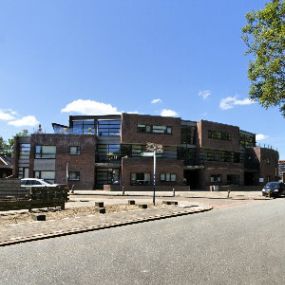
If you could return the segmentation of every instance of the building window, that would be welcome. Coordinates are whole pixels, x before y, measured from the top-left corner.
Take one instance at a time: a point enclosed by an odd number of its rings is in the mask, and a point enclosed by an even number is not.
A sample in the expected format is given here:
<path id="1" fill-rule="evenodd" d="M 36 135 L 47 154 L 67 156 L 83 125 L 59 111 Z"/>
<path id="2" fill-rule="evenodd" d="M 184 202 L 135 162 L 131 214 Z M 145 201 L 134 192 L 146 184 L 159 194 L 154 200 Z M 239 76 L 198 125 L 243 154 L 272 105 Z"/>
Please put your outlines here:
<path id="1" fill-rule="evenodd" d="M 145 145 L 132 145 L 132 157 L 135 157 L 142 156 L 143 152 L 145 152 Z"/>
<path id="2" fill-rule="evenodd" d="M 121 156 L 120 153 L 120 145 L 118 144 L 98 144 L 96 153 L 97 155 L 96 160 L 101 161 L 110 161 L 119 160 Z"/>
<path id="3" fill-rule="evenodd" d="M 42 171 L 34 171 L 34 177 L 37 178 L 43 179 L 49 182 L 54 183 L 55 181 L 55 171 L 44 171 L 40 170 Z"/>
<path id="4" fill-rule="evenodd" d="M 120 136 L 121 122 L 120 120 L 106 119 L 101 119 L 103 120 L 98 120 L 98 136 Z"/>
<path id="5" fill-rule="evenodd" d="M 239 185 L 240 183 L 240 176 L 238 175 L 227 175 L 227 184 L 230 185 Z"/>
<path id="6" fill-rule="evenodd" d="M 212 161 L 225 162 L 236 163 L 240 163 L 240 153 L 226 151 L 214 150 L 206 150 L 205 155 L 206 153 L 206 161 Z"/>
<path id="7" fill-rule="evenodd" d="M 231 137 L 229 133 L 228 132 L 212 130 L 208 130 L 208 138 L 210 139 L 223 140 L 230 141 L 231 139 Z"/>
<path id="8" fill-rule="evenodd" d="M 80 146 L 71 146 L 69 149 L 70 154 L 73 155 L 80 155 Z"/>
<path id="9" fill-rule="evenodd" d="M 197 128 L 193 126 L 182 125 L 181 128 L 181 143 L 184 144 L 190 144 L 195 145 L 197 140 Z"/>
<path id="10" fill-rule="evenodd" d="M 240 163 L 241 161 L 240 157 L 240 153 L 234 153 L 234 161 L 232 162 L 236 163 Z"/>
<path id="11" fill-rule="evenodd" d="M 54 159 L 56 156 L 56 146 L 48 146 L 36 145 L 35 148 L 35 158 L 46 159 Z"/>
<path id="12" fill-rule="evenodd" d="M 30 154 L 31 145 L 29 144 L 20 144 L 20 148 L 19 159 L 22 160 L 29 160 Z"/>
<path id="13" fill-rule="evenodd" d="M 131 173 L 131 185 L 150 185 L 150 173 Z"/>
<path id="14" fill-rule="evenodd" d="M 29 168 L 25 167 L 19 167 L 18 170 L 18 178 L 29 178 Z"/>
<path id="15" fill-rule="evenodd" d="M 256 145 L 256 141 L 255 134 L 249 133 L 244 131 L 240 131 L 240 144 L 244 147 L 246 148 L 251 147 L 255 147 Z"/>
<path id="16" fill-rule="evenodd" d="M 120 184 L 120 169 L 116 168 L 108 168 L 104 169 L 97 169 L 96 172 L 96 187 L 101 188 L 102 188 L 103 185 Z"/>
<path id="17" fill-rule="evenodd" d="M 142 124 L 138 124 L 137 127 L 137 131 L 141 133 L 147 133 L 160 134 L 164 134 L 171 135 L 172 133 L 172 127 L 168 126 L 160 125 L 152 125 Z"/>
<path id="18" fill-rule="evenodd" d="M 89 134 L 94 135 L 96 132 L 96 121 L 93 119 L 87 119 L 83 120 L 73 120 L 72 123 L 72 133 L 75 134 Z"/>
<path id="19" fill-rule="evenodd" d="M 218 175 L 211 175 L 210 178 L 210 182 L 213 183 L 218 183 L 222 182 L 222 177 L 219 173 Z"/>
<path id="20" fill-rule="evenodd" d="M 71 181 L 80 181 L 80 172 L 78 171 L 69 171 L 68 180 Z"/>
<path id="21" fill-rule="evenodd" d="M 176 174 L 174 173 L 161 173 L 160 176 L 160 181 L 163 182 L 176 182 Z"/>

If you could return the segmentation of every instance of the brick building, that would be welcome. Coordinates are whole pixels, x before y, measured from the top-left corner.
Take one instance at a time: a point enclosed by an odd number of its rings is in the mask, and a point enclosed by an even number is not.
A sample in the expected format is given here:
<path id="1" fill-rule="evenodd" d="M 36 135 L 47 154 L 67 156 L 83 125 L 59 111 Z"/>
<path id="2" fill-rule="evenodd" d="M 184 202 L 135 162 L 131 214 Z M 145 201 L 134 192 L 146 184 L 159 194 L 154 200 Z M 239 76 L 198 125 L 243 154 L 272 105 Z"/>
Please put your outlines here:
<path id="1" fill-rule="evenodd" d="M 285 183 L 285 160 L 279 160 L 278 165 L 278 174 L 282 181 Z"/>
<path id="2" fill-rule="evenodd" d="M 75 184 L 75 189 L 119 189 L 123 187 L 127 190 L 151 190 L 153 178 L 153 158 L 148 156 L 146 146 L 148 142 L 163 145 L 163 152 L 157 154 L 157 160 L 156 183 L 159 190 L 169 189 L 174 186 L 178 190 L 195 189 L 208 189 L 209 185 L 256 185 L 261 181 L 274 180 L 277 175 L 278 152 L 272 149 L 256 147 L 255 134 L 243 131 L 237 127 L 203 120 L 199 122 L 184 120 L 179 118 L 132 114 L 124 113 L 120 115 L 90 116 L 70 116 L 68 125 L 53 124 L 54 134 L 35 133 L 28 137 L 16 137 L 14 174 L 18 177 L 38 177 L 59 183 Z"/>

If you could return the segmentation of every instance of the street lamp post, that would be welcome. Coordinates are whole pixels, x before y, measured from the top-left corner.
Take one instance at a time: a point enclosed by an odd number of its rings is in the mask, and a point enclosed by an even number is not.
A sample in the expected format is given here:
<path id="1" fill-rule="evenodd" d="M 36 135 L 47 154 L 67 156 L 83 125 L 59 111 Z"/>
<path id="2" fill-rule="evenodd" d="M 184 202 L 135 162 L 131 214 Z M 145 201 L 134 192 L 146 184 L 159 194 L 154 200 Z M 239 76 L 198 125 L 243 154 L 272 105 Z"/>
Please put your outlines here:
<path id="1" fill-rule="evenodd" d="M 163 151 L 163 147 L 162 145 L 148 142 L 146 146 L 146 150 L 149 151 L 153 152 L 153 205 L 155 205 L 156 201 L 156 153 L 164 152 Z"/>
<path id="2" fill-rule="evenodd" d="M 155 194 L 156 190 L 156 149 L 154 149 L 153 154 L 153 205 L 155 205 L 155 198 L 156 198 L 155 196 L 156 192 Z"/>

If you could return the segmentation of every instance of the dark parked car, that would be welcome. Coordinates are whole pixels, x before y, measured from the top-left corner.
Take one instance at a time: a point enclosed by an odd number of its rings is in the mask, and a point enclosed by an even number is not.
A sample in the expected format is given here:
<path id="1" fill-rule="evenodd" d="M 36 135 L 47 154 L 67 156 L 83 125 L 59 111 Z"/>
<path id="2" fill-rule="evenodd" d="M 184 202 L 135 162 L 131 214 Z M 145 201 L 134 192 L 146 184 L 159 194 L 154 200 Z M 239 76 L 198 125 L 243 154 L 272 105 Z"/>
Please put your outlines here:
<path id="1" fill-rule="evenodd" d="M 262 190 L 262 194 L 263 196 L 274 197 L 279 197 L 283 195 L 285 195 L 285 187 L 284 183 L 280 182 L 268 182 L 264 187 Z"/>

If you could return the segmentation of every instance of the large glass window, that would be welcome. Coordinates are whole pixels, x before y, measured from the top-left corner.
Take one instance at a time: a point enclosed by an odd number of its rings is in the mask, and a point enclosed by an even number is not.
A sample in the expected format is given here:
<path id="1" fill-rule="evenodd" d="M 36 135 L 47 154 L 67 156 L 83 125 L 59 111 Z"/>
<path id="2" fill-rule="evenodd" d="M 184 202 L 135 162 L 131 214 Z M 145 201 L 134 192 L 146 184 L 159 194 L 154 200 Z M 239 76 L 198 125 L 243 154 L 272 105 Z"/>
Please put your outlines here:
<path id="1" fill-rule="evenodd" d="M 48 159 L 52 159 L 56 157 L 56 146 L 50 146 L 36 145 L 35 148 L 35 158 Z"/>
<path id="2" fill-rule="evenodd" d="M 236 163 L 240 163 L 240 153 L 232 152 L 228 151 L 212 150 L 205 150 L 205 154 L 207 154 L 204 156 L 207 161 L 214 161 L 225 162 Z"/>
<path id="3" fill-rule="evenodd" d="M 84 120 L 73 120 L 72 123 L 72 132 L 75 134 L 95 134 L 96 132 L 96 123 L 94 119 L 86 119 Z"/>
<path id="4" fill-rule="evenodd" d="M 104 185 L 119 184 L 120 182 L 120 170 L 116 168 L 107 168 L 105 169 L 97 169 L 96 172 L 96 184 L 99 188 L 103 186 Z"/>
<path id="5" fill-rule="evenodd" d="M 197 128 L 193 126 L 183 126 L 182 124 L 181 129 L 181 143 L 184 144 L 190 144 L 194 145 L 196 144 L 197 132 Z"/>
<path id="6" fill-rule="evenodd" d="M 150 173 L 144 173 L 140 172 L 142 173 L 131 173 L 131 185 L 150 185 Z"/>
<path id="7" fill-rule="evenodd" d="M 241 131 L 240 134 L 240 143 L 242 146 L 247 148 L 248 147 L 255 147 L 256 143 L 256 141 L 255 134 L 250 133 L 243 131 Z"/>
<path id="8" fill-rule="evenodd" d="M 179 160 L 183 160 L 186 162 L 184 163 L 190 165 L 193 164 L 198 163 L 197 159 L 196 150 L 195 148 L 179 147 L 177 149 L 177 157 Z"/>
<path id="9" fill-rule="evenodd" d="M 30 152 L 31 146 L 30 144 L 20 144 L 20 148 L 19 159 L 22 160 L 26 160 L 24 159 L 28 160 L 30 156 Z"/>
<path id="10" fill-rule="evenodd" d="M 100 161 L 106 161 L 115 160 L 119 160 L 121 156 L 120 155 L 120 145 L 118 144 L 100 144 L 98 145 L 97 146 L 97 160 Z"/>
<path id="11" fill-rule="evenodd" d="M 161 173 L 160 176 L 160 181 L 163 182 L 176 182 L 176 174 L 174 173 Z"/>
<path id="12" fill-rule="evenodd" d="M 48 181 L 49 182 L 54 183 L 55 179 L 55 171 L 34 171 L 34 177 L 36 178 L 40 178 Z"/>
<path id="13" fill-rule="evenodd" d="M 106 119 L 101 119 L 103 120 L 98 120 L 98 135 L 101 136 L 119 136 L 120 134 L 120 130 L 121 122 L 120 120 Z"/>
<path id="14" fill-rule="evenodd" d="M 25 167 L 19 167 L 18 170 L 18 178 L 29 178 L 29 168 Z"/>
<path id="15" fill-rule="evenodd" d="M 223 140 L 230 141 L 231 139 L 231 137 L 229 133 L 228 132 L 213 130 L 209 130 L 208 133 L 208 138 L 210 139 Z"/>

